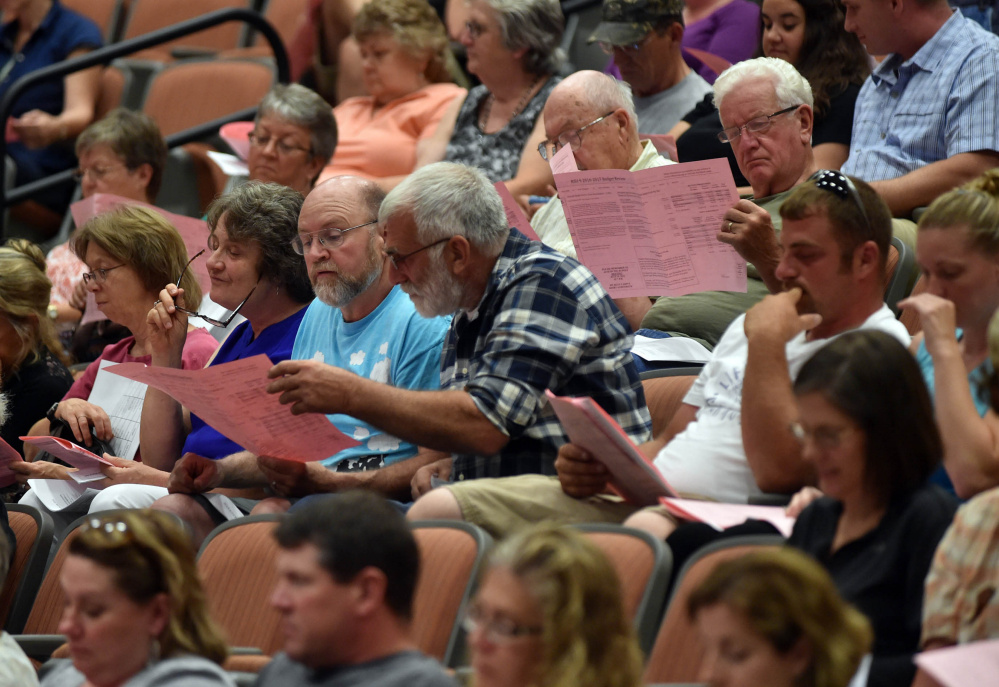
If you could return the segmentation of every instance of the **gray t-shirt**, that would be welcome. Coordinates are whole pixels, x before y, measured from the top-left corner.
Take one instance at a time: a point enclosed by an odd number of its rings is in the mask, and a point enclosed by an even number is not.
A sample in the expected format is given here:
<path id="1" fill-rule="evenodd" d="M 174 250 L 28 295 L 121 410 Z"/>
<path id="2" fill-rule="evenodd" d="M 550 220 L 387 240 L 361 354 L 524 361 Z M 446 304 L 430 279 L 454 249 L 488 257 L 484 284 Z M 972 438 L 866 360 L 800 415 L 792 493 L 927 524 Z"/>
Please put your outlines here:
<path id="1" fill-rule="evenodd" d="M 640 134 L 665 134 L 701 101 L 707 93 L 712 92 L 712 87 L 697 72 L 691 71 L 687 76 L 674 86 L 651 96 L 634 98 Z"/>
<path id="2" fill-rule="evenodd" d="M 291 659 L 284 653 L 279 653 L 260 673 L 254 687 L 456 687 L 456 683 L 446 675 L 437 661 L 415 650 L 401 652 L 387 657 L 361 664 L 332 668 L 313 670 Z"/>
<path id="3" fill-rule="evenodd" d="M 202 657 L 186 655 L 161 660 L 144 669 L 122 684 L 122 687 L 235 687 L 235 683 L 220 666 Z M 53 666 L 49 669 L 47 664 L 42 682 L 42 687 L 78 687 L 86 681 L 85 676 L 76 669 L 70 659 L 59 659 L 51 662 Z"/>

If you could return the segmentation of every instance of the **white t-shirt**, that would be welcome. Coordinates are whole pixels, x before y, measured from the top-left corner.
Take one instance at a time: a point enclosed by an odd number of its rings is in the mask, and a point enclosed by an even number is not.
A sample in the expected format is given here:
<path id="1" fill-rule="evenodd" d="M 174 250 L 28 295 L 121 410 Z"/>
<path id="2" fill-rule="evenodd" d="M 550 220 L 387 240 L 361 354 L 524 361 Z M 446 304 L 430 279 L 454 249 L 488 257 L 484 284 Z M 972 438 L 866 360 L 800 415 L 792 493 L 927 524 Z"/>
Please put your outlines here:
<path id="1" fill-rule="evenodd" d="M 684 399 L 684 403 L 699 407 L 696 418 L 658 453 L 654 464 L 674 489 L 681 493 L 732 503 L 746 503 L 750 497 L 762 494 L 749 467 L 743 446 L 741 428 L 741 409 L 743 385 L 748 352 L 748 343 L 744 331 L 744 314 L 732 322 L 718 343 L 711 357 Z M 835 337 L 807 342 L 803 331 L 788 343 L 786 348 L 790 377 L 794 380 L 804 363 L 818 350 Z M 908 346 L 911 336 L 887 306 L 883 305 L 857 329 L 874 329 L 884 331 Z"/>

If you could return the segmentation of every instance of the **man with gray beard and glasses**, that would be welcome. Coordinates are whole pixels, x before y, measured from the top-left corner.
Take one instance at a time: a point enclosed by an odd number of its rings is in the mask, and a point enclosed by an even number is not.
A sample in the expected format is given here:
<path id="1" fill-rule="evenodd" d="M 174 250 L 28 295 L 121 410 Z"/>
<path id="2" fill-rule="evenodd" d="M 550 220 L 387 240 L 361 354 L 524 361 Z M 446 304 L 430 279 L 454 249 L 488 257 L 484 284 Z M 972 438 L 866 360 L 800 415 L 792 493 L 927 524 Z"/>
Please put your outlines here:
<path id="1" fill-rule="evenodd" d="M 299 217 L 299 233 L 292 246 L 303 255 L 317 299 L 308 307 L 295 340 L 291 360 L 315 361 L 316 374 L 335 366 L 367 379 L 407 389 L 437 389 L 439 385 L 439 360 L 450 317 L 420 318 L 409 297 L 392 283 L 377 222 L 378 210 L 385 194 L 372 182 L 354 177 L 336 177 L 316 187 L 306 198 Z M 153 506 L 176 513 L 192 524 L 196 535 L 206 534 L 220 517 L 205 500 L 190 497 L 215 488 L 266 486 L 274 496 L 255 505 L 253 512 L 286 511 L 292 498 L 353 488 L 369 488 L 390 497 L 408 500 L 410 481 L 418 468 L 440 457 L 417 453 L 417 446 L 347 414 L 329 414 L 328 419 L 360 445 L 342 451 L 319 463 L 300 463 L 243 453 L 213 461 L 189 454 L 176 464 L 169 481 L 170 495 Z M 236 501 L 246 510 L 246 502 Z"/>

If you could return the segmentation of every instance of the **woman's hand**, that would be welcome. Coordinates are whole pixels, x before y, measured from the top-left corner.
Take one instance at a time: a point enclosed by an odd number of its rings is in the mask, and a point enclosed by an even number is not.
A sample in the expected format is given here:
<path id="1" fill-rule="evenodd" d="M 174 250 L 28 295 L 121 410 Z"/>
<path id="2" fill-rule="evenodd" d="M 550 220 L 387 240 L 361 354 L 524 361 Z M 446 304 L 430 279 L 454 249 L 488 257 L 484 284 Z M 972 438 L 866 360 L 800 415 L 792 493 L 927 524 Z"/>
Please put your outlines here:
<path id="1" fill-rule="evenodd" d="M 953 302 L 932 294 L 924 292 L 900 301 L 899 306 L 904 309 L 913 309 L 920 315 L 925 344 L 928 352 L 935 359 L 947 352 L 959 352 L 956 334 L 956 310 Z"/>
<path id="2" fill-rule="evenodd" d="M 170 473 L 162 471 L 133 460 L 124 459 L 105 453 L 103 458 L 114 465 L 101 465 L 101 472 L 108 478 L 98 483 L 103 488 L 117 484 L 141 484 L 166 487 Z"/>
<path id="3" fill-rule="evenodd" d="M 153 356 L 158 363 L 173 364 L 180 368 L 183 349 L 187 334 L 188 316 L 177 307 L 185 308 L 184 290 L 171 283 L 159 292 L 159 298 L 147 315 L 147 340 Z"/>
<path id="4" fill-rule="evenodd" d="M 31 110 L 13 121 L 11 126 L 24 145 L 29 148 L 34 149 L 43 148 L 64 138 L 65 126 L 54 116 L 39 110 Z"/>
<path id="5" fill-rule="evenodd" d="M 94 443 L 89 429 L 92 425 L 98 438 L 104 441 L 108 441 L 114 437 L 111 427 L 110 419 L 106 412 L 100 407 L 81 399 L 68 399 L 60 402 L 54 417 L 66 421 L 77 441 L 81 441 L 88 447 Z"/>
<path id="6" fill-rule="evenodd" d="M 75 471 L 75 468 L 68 468 L 60 464 L 44 461 L 28 462 L 14 461 L 8 464 L 11 470 L 17 475 L 18 482 L 23 485 L 30 479 L 53 479 L 70 480 L 69 472 Z"/>
<path id="7" fill-rule="evenodd" d="M 793 518 L 797 518 L 804 509 L 815 500 L 824 496 L 823 492 L 814 487 L 809 486 L 801 489 L 794 495 L 785 510 L 787 516 Z"/>

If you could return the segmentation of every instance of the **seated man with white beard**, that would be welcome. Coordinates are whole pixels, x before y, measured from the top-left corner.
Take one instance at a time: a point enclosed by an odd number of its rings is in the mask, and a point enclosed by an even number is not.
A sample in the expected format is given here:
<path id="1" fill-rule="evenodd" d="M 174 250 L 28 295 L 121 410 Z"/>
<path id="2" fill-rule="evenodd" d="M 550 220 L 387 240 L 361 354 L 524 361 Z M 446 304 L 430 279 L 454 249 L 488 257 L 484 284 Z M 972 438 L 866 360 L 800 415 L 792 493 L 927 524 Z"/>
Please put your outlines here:
<path id="1" fill-rule="evenodd" d="M 378 210 L 384 194 L 373 182 L 353 177 L 336 177 L 316 187 L 307 197 L 301 209 L 296 249 L 303 254 L 317 299 L 309 306 L 295 340 L 291 359 L 315 361 L 347 370 L 362 377 L 408 389 L 436 389 L 439 385 L 439 362 L 449 319 L 419 317 L 410 298 L 392 283 L 377 229 Z M 417 468 L 435 457 L 416 456 L 416 446 L 346 414 L 331 414 L 327 417 L 344 433 L 361 443 L 316 464 L 285 461 L 242 452 L 214 461 L 189 453 L 177 463 L 168 482 L 171 495 L 159 500 L 153 507 L 176 513 L 189 522 L 199 539 L 221 520 L 206 500 L 190 497 L 217 487 L 267 487 L 274 496 L 261 503 L 253 512 L 284 511 L 289 505 L 287 498 L 364 487 L 395 498 L 408 496 L 410 481 Z"/>

